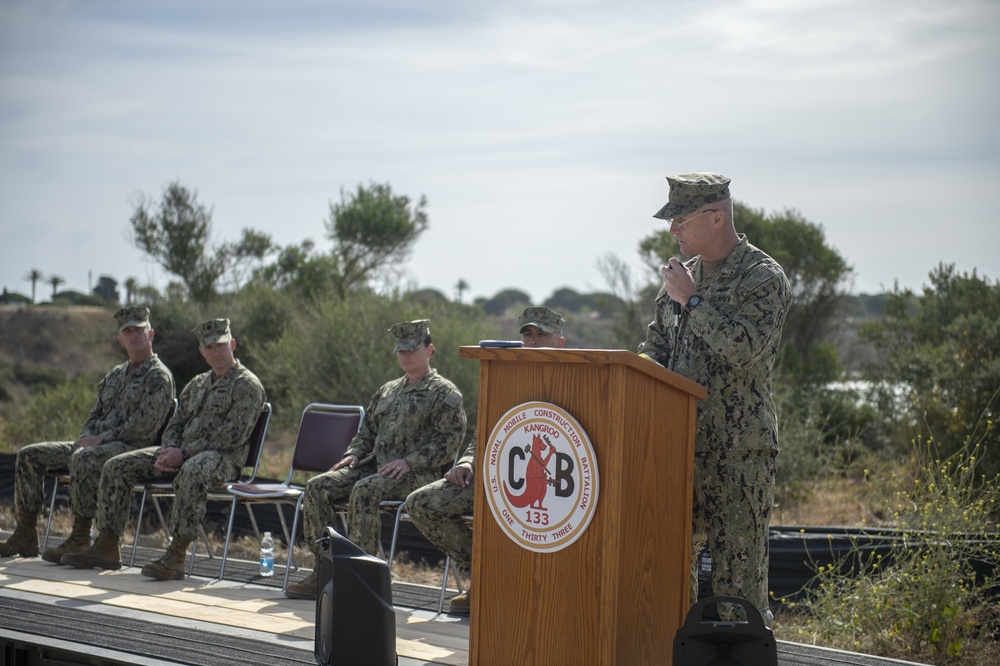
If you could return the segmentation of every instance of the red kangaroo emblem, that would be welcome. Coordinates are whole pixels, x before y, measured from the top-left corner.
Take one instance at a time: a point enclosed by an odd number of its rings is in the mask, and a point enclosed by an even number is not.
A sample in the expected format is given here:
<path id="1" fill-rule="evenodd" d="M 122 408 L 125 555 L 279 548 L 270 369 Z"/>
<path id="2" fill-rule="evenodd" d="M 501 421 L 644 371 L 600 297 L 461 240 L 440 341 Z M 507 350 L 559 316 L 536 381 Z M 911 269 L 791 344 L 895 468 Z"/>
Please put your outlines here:
<path id="1" fill-rule="evenodd" d="M 547 510 L 542 505 L 549 483 L 549 475 L 546 468 L 549 461 L 555 452 L 555 448 L 545 436 L 545 442 L 537 435 L 533 435 L 532 444 L 524 448 L 530 453 L 526 468 L 524 491 L 519 495 L 512 495 L 504 481 L 504 492 L 509 502 L 517 508 L 523 508 L 529 506 L 534 509 Z M 547 449 L 546 453 L 543 459 L 540 454 Z"/>

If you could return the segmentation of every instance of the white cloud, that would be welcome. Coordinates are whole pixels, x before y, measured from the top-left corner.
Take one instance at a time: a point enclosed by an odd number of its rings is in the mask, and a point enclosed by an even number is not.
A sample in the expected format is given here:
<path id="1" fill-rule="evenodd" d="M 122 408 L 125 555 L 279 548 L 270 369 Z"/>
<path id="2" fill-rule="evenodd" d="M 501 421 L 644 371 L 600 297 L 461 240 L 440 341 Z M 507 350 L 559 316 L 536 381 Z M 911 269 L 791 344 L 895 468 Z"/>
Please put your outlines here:
<path id="1" fill-rule="evenodd" d="M 86 273 L 165 280 L 125 239 L 134 192 L 157 196 L 169 180 L 180 179 L 212 207 L 218 235 L 233 240 L 245 226 L 269 232 L 283 245 L 311 238 L 323 245 L 323 219 L 342 189 L 375 179 L 413 197 L 428 195 L 431 227 L 407 266 L 416 283 L 449 293 L 462 277 L 478 296 L 516 285 L 540 300 L 562 285 L 582 290 L 604 288 L 595 261 L 610 251 L 636 264 L 635 245 L 656 226 L 651 214 L 665 201 L 667 173 L 710 169 L 732 176 L 738 200 L 770 211 L 793 207 L 825 228 L 829 239 L 858 271 L 857 289 L 871 292 L 894 281 L 917 288 L 940 259 L 999 278 L 1000 262 L 986 240 L 996 240 L 984 196 L 1000 174 L 997 88 L 993 83 L 1000 9 L 985 1 L 679 2 L 412 3 L 107 2 L 8 2 L 0 6 L 0 272 L 0 284 L 25 292 L 30 267 L 66 276 L 70 288 L 86 290 Z"/>

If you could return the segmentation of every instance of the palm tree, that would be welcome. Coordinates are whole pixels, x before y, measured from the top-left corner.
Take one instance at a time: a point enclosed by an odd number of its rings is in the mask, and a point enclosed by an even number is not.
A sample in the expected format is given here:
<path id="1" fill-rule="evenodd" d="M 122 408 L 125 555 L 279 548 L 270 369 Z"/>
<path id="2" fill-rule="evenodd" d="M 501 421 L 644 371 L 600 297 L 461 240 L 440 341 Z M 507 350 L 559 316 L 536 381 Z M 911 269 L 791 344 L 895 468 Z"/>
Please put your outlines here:
<path id="1" fill-rule="evenodd" d="M 457 295 L 457 301 L 461 304 L 463 294 L 470 286 L 465 279 L 460 278 L 455 286 Z"/>
<path id="2" fill-rule="evenodd" d="M 138 280 L 133 277 L 129 277 L 124 281 L 124 285 L 126 290 L 126 305 L 132 305 L 132 297 L 138 288 Z"/>
<path id="3" fill-rule="evenodd" d="M 41 271 L 37 269 L 32 269 L 25 275 L 24 279 L 31 282 L 32 286 L 32 292 L 31 303 L 35 304 L 36 288 L 36 283 L 44 277 Z"/>
<path id="4" fill-rule="evenodd" d="M 52 297 L 54 301 L 55 299 L 58 286 L 66 283 L 65 279 L 60 276 L 56 275 L 52 275 L 45 281 L 52 286 Z"/>

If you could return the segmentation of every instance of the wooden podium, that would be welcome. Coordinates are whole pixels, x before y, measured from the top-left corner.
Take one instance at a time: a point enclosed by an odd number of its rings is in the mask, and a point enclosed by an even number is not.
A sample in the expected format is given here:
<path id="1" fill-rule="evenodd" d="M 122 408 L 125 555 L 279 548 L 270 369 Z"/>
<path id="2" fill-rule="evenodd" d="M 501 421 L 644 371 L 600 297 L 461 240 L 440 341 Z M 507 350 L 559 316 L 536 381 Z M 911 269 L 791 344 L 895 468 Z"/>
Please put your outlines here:
<path id="1" fill-rule="evenodd" d="M 706 397 L 705 388 L 629 351 L 460 347 L 460 358 L 480 360 L 478 413 L 470 641 L 470 664 L 477 666 L 551 666 L 671 664 L 673 635 L 683 625 L 689 606 L 693 449 L 697 400 Z M 556 552 L 537 553 L 519 545 L 498 525 L 490 510 L 483 482 L 482 456 L 493 428 L 508 410 L 530 401 L 552 402 L 572 414 L 588 435 L 596 454 L 600 485 L 598 503 L 588 528 L 574 543 Z"/>

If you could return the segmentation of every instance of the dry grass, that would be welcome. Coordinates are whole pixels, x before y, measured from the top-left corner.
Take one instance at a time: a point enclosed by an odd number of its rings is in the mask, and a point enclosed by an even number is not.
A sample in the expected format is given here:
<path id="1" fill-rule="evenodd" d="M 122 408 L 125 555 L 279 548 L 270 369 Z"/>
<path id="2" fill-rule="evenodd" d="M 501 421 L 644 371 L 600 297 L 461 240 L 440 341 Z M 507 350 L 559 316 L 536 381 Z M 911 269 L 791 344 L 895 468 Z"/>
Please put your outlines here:
<path id="1" fill-rule="evenodd" d="M 870 486 L 857 480 L 836 478 L 818 480 L 810 490 L 808 498 L 803 501 L 779 502 L 772 515 L 772 526 L 845 526 L 858 527 L 878 522 L 871 508 L 873 498 L 870 495 Z"/>

